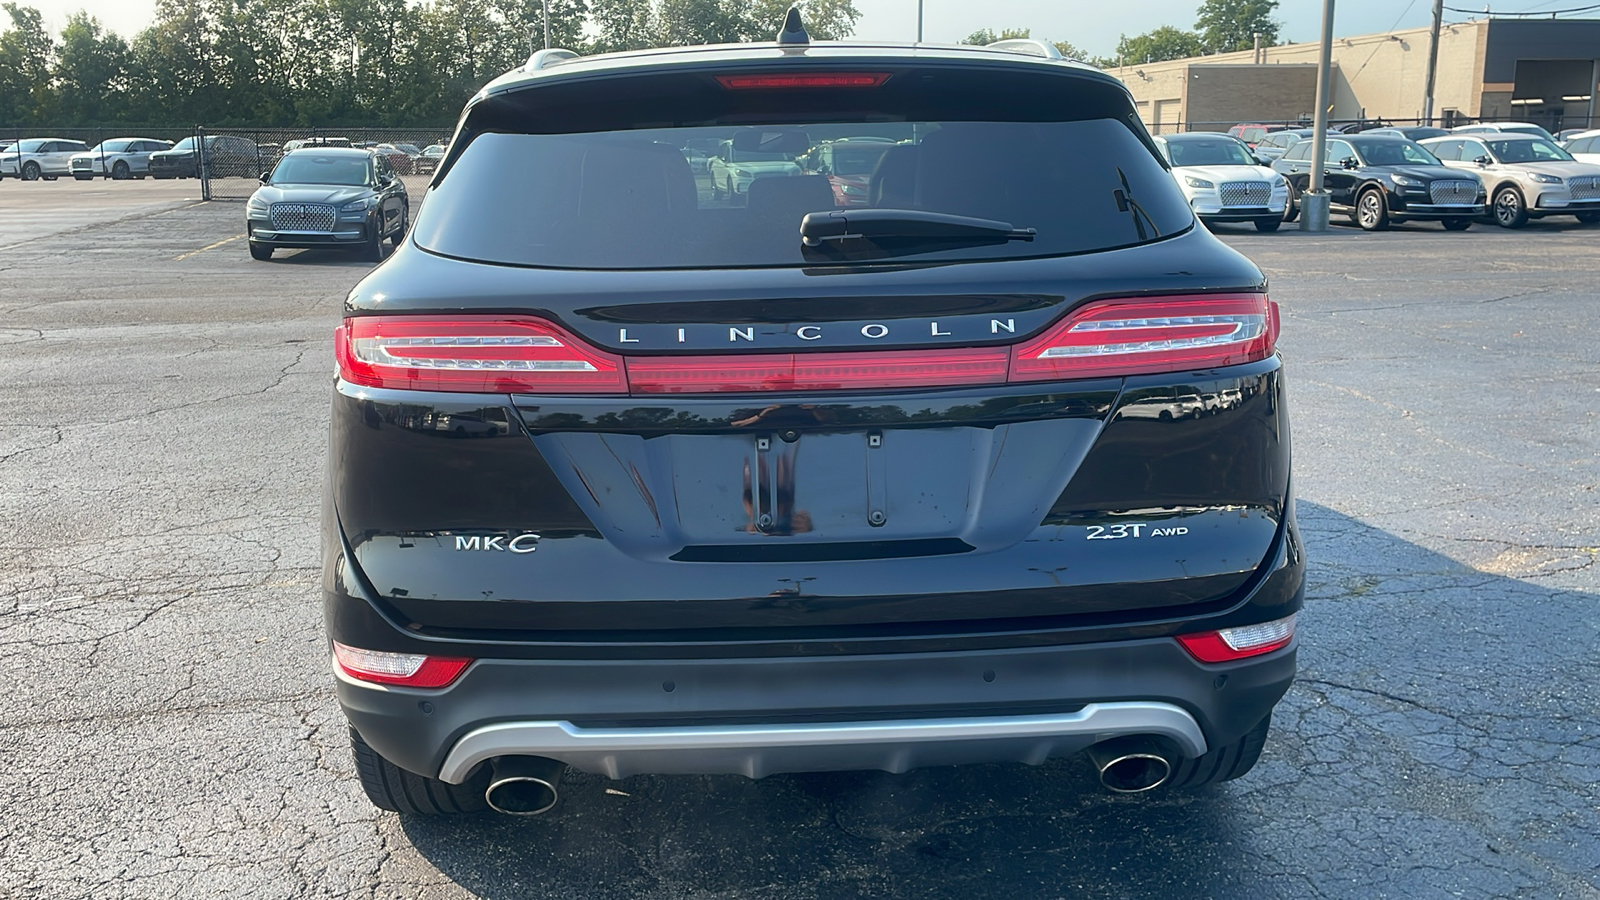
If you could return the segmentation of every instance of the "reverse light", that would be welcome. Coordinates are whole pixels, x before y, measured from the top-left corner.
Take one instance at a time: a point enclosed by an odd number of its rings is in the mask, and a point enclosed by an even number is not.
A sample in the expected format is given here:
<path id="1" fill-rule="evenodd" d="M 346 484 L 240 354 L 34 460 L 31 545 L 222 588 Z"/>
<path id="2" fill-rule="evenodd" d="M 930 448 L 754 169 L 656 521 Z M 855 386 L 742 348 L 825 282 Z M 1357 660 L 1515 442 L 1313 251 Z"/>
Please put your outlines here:
<path id="1" fill-rule="evenodd" d="M 353 679 L 366 682 L 415 688 L 441 688 L 449 685 L 472 663 L 472 659 L 376 651 L 350 647 L 335 641 L 333 645 L 335 662 L 340 671 Z"/>
<path id="2" fill-rule="evenodd" d="M 888 73 L 795 73 L 791 74 L 753 74 L 716 76 L 716 80 L 725 88 L 731 90 L 754 89 L 871 88 L 880 86 L 890 77 Z"/>
<path id="3" fill-rule="evenodd" d="M 367 316 L 350 318 L 336 331 L 335 350 L 341 377 L 349 383 L 379 388 L 486 393 L 627 393 L 621 358 L 598 350 L 551 324 L 537 319 L 485 316 L 468 318 Z"/>
<path id="4" fill-rule="evenodd" d="M 1039 337 L 1014 348 L 1009 380 L 1013 382 L 1169 372 L 1242 364 L 1271 356 L 1278 332 L 1278 307 L 1263 294 L 1228 294 L 1099 301 L 1085 305 Z"/>
<path id="5" fill-rule="evenodd" d="M 1269 653 L 1287 646 L 1294 636 L 1296 615 L 1259 624 L 1179 636 L 1177 640 L 1195 659 L 1205 663 L 1222 663 Z"/>

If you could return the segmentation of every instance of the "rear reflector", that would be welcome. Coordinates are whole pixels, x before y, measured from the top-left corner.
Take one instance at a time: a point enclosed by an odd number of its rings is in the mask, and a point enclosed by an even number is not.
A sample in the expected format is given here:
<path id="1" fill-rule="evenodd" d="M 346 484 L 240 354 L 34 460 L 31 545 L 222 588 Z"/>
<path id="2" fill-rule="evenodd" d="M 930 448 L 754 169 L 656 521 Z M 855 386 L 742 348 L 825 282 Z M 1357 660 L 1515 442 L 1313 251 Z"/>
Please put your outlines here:
<path id="1" fill-rule="evenodd" d="M 750 89 L 869 88 L 881 86 L 889 77 L 889 73 L 808 73 L 804 74 L 753 74 L 716 76 L 717 80 L 724 88 L 732 90 Z"/>
<path id="2" fill-rule="evenodd" d="M 831 353 L 685 357 L 631 357 L 626 360 L 628 382 L 635 393 L 692 393 L 905 388 L 1005 383 L 1009 354 L 1006 347 L 944 351 L 906 351 L 875 353 Z"/>
<path id="3" fill-rule="evenodd" d="M 1293 638 L 1295 629 L 1295 615 L 1259 624 L 1196 634 L 1178 636 L 1177 640 L 1197 660 L 1207 663 L 1220 663 L 1264 654 L 1286 647 Z"/>
<path id="4" fill-rule="evenodd" d="M 1099 301 L 1085 305 L 1041 336 L 1016 347 L 1010 373 L 1012 382 L 1171 372 L 1242 364 L 1271 356 L 1278 330 L 1277 308 L 1264 294 L 1187 296 Z"/>
<path id="5" fill-rule="evenodd" d="M 442 688 L 453 682 L 472 661 L 472 659 L 395 653 L 360 649 L 333 642 L 335 661 L 340 670 L 353 679 L 373 683 L 418 688 Z"/>
<path id="6" fill-rule="evenodd" d="M 498 393 L 627 393 L 621 358 L 598 350 L 546 321 L 523 318 L 477 317 L 355 317 L 347 320 L 336 333 L 336 351 L 341 377 L 351 383 L 373 387 L 418 390 Z"/>
<path id="7" fill-rule="evenodd" d="M 1176 372 L 1236 365 L 1271 357 L 1278 332 L 1278 307 L 1263 294 L 1225 294 L 1091 301 L 1035 337 L 1018 345 L 940 349 L 673 356 L 620 356 L 594 347 L 553 323 L 538 318 L 505 316 L 362 316 L 349 318 L 336 330 L 335 349 L 341 377 L 349 383 L 377 388 L 504 394 L 636 394 L 825 391 L 926 388 L 1050 381 Z"/>

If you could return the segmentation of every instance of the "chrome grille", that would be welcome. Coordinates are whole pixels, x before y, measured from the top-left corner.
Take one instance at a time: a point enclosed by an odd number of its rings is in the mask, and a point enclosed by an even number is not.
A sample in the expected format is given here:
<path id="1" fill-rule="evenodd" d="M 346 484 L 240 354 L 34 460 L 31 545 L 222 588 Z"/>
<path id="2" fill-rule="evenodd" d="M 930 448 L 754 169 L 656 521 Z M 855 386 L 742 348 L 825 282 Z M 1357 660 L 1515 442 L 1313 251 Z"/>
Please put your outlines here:
<path id="1" fill-rule="evenodd" d="M 1435 205 L 1476 205 L 1479 190 L 1479 183 L 1475 181 L 1455 180 L 1434 180 L 1429 185 L 1430 202 Z"/>
<path id="2" fill-rule="evenodd" d="M 90 170 L 92 166 L 91 160 L 87 159 L 72 159 L 70 162 L 70 168 L 74 170 Z"/>
<path id="3" fill-rule="evenodd" d="M 1271 192 L 1270 185 L 1265 182 L 1226 182 L 1219 187 L 1223 206 L 1266 207 L 1269 201 Z"/>
<path id="4" fill-rule="evenodd" d="M 335 207 L 327 204 L 309 203 L 276 203 L 271 206 L 270 211 L 271 222 L 275 230 L 333 232 L 336 219 Z"/>
<path id="5" fill-rule="evenodd" d="M 1575 201 L 1584 201 L 1600 199 L 1600 176 L 1579 176 L 1568 179 L 1568 183 L 1571 199 Z"/>

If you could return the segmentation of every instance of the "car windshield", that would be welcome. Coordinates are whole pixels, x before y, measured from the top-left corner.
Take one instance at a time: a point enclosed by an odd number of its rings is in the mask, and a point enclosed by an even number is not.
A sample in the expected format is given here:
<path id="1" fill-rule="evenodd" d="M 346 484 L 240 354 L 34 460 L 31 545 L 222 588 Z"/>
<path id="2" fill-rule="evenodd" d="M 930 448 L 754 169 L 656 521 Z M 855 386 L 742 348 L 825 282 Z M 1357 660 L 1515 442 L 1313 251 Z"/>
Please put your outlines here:
<path id="1" fill-rule="evenodd" d="M 1557 161 L 1572 161 L 1573 157 L 1550 141 L 1539 139 L 1485 140 L 1494 158 L 1503 163 L 1515 163 Z"/>
<path id="2" fill-rule="evenodd" d="M 691 148 L 720 145 L 738 161 L 820 159 L 819 144 L 865 135 L 886 139 L 881 148 L 851 148 L 875 156 L 861 203 L 880 209 L 974 217 L 1037 232 L 1032 238 L 938 236 L 887 250 L 870 240 L 830 242 L 830 250 L 938 260 L 1009 258 L 1070 254 L 1144 243 L 1192 226 L 1193 216 L 1173 181 L 1131 126 L 1115 118 L 1053 122 L 777 122 L 753 151 L 733 150 L 740 125 L 659 128 L 575 134 L 480 133 L 462 151 L 419 213 L 415 231 L 420 246 L 453 257 L 521 265 L 605 269 L 828 265 L 841 262 L 804 248 L 799 233 L 805 215 L 862 208 L 837 197 L 827 177 L 796 165 L 739 170 L 732 166 L 690 167 Z"/>
<path id="3" fill-rule="evenodd" d="M 835 144 L 832 150 L 832 174 L 844 176 L 870 176 L 880 160 L 892 144 L 871 144 L 848 146 Z"/>
<path id="4" fill-rule="evenodd" d="M 274 170 L 270 179 L 271 184 L 317 184 L 358 186 L 370 183 L 370 164 L 364 156 L 329 155 L 296 151 L 282 160 Z"/>
<path id="5" fill-rule="evenodd" d="M 790 162 L 794 161 L 795 155 L 778 151 L 761 151 L 743 150 L 736 148 L 730 148 L 727 159 L 731 162 L 769 162 L 773 161 Z"/>
<path id="6" fill-rule="evenodd" d="M 1439 160 L 1423 147 L 1411 141 L 1402 139 L 1381 139 L 1379 140 L 1357 140 L 1351 142 L 1368 166 L 1420 165 L 1442 165 Z"/>
<path id="7" fill-rule="evenodd" d="M 1173 166 L 1256 165 L 1256 161 L 1244 144 L 1237 140 L 1219 138 L 1202 140 L 1188 139 L 1166 141 L 1166 146 L 1169 159 Z"/>

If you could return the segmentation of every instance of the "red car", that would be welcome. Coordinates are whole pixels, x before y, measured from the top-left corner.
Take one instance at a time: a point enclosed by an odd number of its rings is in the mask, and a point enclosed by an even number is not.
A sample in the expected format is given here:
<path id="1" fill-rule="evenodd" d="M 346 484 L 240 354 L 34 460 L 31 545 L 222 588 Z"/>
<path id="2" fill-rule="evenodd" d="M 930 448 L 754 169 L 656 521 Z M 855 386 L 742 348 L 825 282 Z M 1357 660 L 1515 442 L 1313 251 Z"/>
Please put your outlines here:
<path id="1" fill-rule="evenodd" d="M 1230 128 L 1227 133 L 1232 136 L 1244 141 L 1253 151 L 1257 144 L 1273 128 L 1260 124 L 1239 124 Z"/>
<path id="2" fill-rule="evenodd" d="M 890 138 L 857 137 L 844 138 L 819 145 L 813 150 L 808 168 L 814 172 L 827 176 L 834 193 L 836 206 L 868 205 L 868 182 L 879 161 L 888 150 L 897 144 Z"/>

